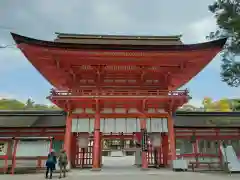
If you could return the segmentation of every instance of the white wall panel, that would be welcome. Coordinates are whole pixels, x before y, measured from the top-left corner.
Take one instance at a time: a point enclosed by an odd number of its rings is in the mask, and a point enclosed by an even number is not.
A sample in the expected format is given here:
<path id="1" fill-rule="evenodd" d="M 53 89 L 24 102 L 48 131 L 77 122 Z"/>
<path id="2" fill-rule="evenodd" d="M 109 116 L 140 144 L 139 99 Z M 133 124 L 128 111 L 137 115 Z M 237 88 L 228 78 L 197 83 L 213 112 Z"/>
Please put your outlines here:
<path id="1" fill-rule="evenodd" d="M 163 113 L 166 112 L 164 109 L 157 109 L 157 112 Z"/>
<path id="2" fill-rule="evenodd" d="M 137 130 L 137 119 L 135 118 L 126 118 L 127 126 L 127 128 L 126 132 L 129 133 L 136 132 Z"/>
<path id="3" fill-rule="evenodd" d="M 135 108 L 130 108 L 128 111 L 128 113 L 138 113 L 138 110 Z"/>
<path id="4" fill-rule="evenodd" d="M 153 108 L 149 108 L 148 111 L 148 113 L 156 113 L 156 110 Z"/>
<path id="5" fill-rule="evenodd" d="M 78 123 L 77 119 L 72 119 L 72 127 L 71 131 L 73 132 L 77 132 L 78 124 Z"/>
<path id="6" fill-rule="evenodd" d="M 104 114 L 105 113 L 112 113 L 112 108 L 104 108 L 102 112 L 100 112 Z"/>
<path id="7" fill-rule="evenodd" d="M 168 132 L 168 122 L 167 118 L 162 118 L 163 124 L 162 122 L 162 126 L 163 132 Z"/>
<path id="8" fill-rule="evenodd" d="M 101 132 L 105 132 L 105 119 L 104 118 L 100 118 L 100 130 Z"/>
<path id="9" fill-rule="evenodd" d="M 83 113 L 83 109 L 81 108 L 76 108 L 73 112 L 73 114 Z"/>
<path id="10" fill-rule="evenodd" d="M 148 132 L 152 132 L 152 131 L 151 128 L 152 130 L 151 123 L 151 118 L 147 118 L 146 123 L 147 130 Z"/>
<path id="11" fill-rule="evenodd" d="M 85 112 L 86 110 L 86 113 L 92 114 L 95 113 L 92 108 L 86 108 Z"/>
<path id="12" fill-rule="evenodd" d="M 140 124 L 140 119 L 138 117 L 136 120 L 136 132 L 140 132 L 141 131 Z"/>
<path id="13" fill-rule="evenodd" d="M 105 124 L 104 131 L 105 133 L 116 132 L 115 121 L 115 119 L 113 118 L 105 118 Z"/>
<path id="14" fill-rule="evenodd" d="M 125 113 L 126 111 L 126 109 L 124 108 L 116 108 L 115 111 L 117 113 Z"/>
<path id="15" fill-rule="evenodd" d="M 147 127 L 147 131 L 150 132 L 168 132 L 167 119 L 168 118 L 148 118 L 146 122 L 147 124 L 146 123 Z"/>
<path id="16" fill-rule="evenodd" d="M 89 121 L 89 132 L 93 132 L 94 130 L 94 125 L 95 119 L 94 118 L 90 118 Z"/>
<path id="17" fill-rule="evenodd" d="M 110 118 L 106 119 L 102 118 L 100 120 L 100 131 L 104 133 L 109 133 L 111 132 L 116 133 L 123 132 L 125 133 L 140 132 L 140 119 L 136 118 Z M 80 119 L 73 119 L 72 122 L 72 132 L 93 132 L 94 130 L 94 123 L 95 119 L 93 118 L 82 118 Z M 149 118 L 146 120 L 147 130 L 149 132 L 168 132 L 167 118 Z"/>
<path id="18" fill-rule="evenodd" d="M 151 132 L 162 132 L 162 119 L 160 118 L 151 118 Z"/>
<path id="19" fill-rule="evenodd" d="M 19 157 L 26 157 L 43 156 L 47 156 L 49 152 L 50 146 L 50 141 L 46 140 L 28 141 L 21 141 L 20 139 L 17 149 L 16 156 Z"/>
<path id="20" fill-rule="evenodd" d="M 90 129 L 90 123 L 89 118 L 83 118 L 79 119 L 73 119 L 72 122 L 72 132 L 91 132 Z"/>
<path id="21" fill-rule="evenodd" d="M 116 133 L 121 132 L 122 132 L 126 133 L 127 129 L 126 128 L 126 118 L 116 118 Z"/>

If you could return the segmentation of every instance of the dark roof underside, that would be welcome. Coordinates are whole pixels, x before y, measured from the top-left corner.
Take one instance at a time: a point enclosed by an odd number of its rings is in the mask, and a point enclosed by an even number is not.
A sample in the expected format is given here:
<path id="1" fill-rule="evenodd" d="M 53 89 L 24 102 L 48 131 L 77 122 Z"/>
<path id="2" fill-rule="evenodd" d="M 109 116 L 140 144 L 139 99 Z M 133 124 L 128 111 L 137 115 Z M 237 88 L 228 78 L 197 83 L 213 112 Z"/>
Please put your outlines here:
<path id="1" fill-rule="evenodd" d="M 66 114 L 62 111 L 0 111 L 0 127 L 57 127 L 64 127 L 65 125 Z M 177 127 L 240 127 L 240 112 L 177 112 L 174 118 L 176 128 Z"/>
<path id="2" fill-rule="evenodd" d="M 197 44 L 185 45 L 145 45 L 139 44 L 141 45 L 121 44 L 115 44 L 111 43 L 107 44 L 101 44 L 97 43 L 93 44 L 79 43 L 68 43 L 60 42 L 44 41 L 19 35 L 18 34 L 10 33 L 17 44 L 26 44 L 45 47 L 48 48 L 52 47 L 53 48 L 75 49 L 89 49 L 87 50 L 95 49 L 116 50 L 125 50 L 146 51 L 187 51 L 203 49 L 216 48 L 222 48 L 226 41 L 226 38 L 209 42 Z"/>

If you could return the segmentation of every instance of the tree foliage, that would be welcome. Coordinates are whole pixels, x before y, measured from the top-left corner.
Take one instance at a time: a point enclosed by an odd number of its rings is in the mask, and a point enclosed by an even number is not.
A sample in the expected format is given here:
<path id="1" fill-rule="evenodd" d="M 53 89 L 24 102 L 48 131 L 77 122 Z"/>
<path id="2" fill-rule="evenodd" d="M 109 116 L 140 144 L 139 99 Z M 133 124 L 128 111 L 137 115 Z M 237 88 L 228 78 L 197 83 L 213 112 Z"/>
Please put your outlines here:
<path id="1" fill-rule="evenodd" d="M 210 39 L 216 39 L 225 37 L 229 38 L 222 52 L 222 63 L 221 70 L 222 68 L 221 75 L 222 81 L 227 83 L 229 86 L 236 87 L 240 86 L 240 63 L 237 59 L 240 54 L 240 1 L 238 0 L 216 0 L 213 4 L 209 6 L 209 10 L 215 15 L 217 21 L 218 29 L 216 32 L 211 32 L 209 36 L 207 37 Z"/>
<path id="2" fill-rule="evenodd" d="M 25 108 L 25 104 L 17 100 L 13 99 L 1 99 L 0 102 L 0 110 L 9 110 L 7 109 L 14 110 L 20 110 Z"/>
<path id="3" fill-rule="evenodd" d="M 203 99 L 202 103 L 204 107 L 204 111 L 213 112 L 225 112 L 240 111 L 240 99 L 221 99 L 217 101 L 213 101 L 212 98 L 207 97 Z"/>
<path id="4" fill-rule="evenodd" d="M 50 110 L 59 109 L 58 107 L 54 106 L 49 106 L 41 104 L 35 104 L 35 102 L 31 99 L 29 99 L 25 102 L 27 103 L 24 103 L 20 101 L 13 99 L 0 99 L 0 110 Z"/>

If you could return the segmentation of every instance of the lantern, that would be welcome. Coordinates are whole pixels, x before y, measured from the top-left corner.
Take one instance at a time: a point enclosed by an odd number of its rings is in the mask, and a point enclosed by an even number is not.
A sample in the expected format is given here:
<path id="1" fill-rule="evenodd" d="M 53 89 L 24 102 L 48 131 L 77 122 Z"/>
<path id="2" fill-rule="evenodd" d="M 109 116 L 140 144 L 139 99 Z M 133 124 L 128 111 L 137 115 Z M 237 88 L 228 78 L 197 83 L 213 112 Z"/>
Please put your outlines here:
<path id="1" fill-rule="evenodd" d="M 89 134 L 80 134 L 82 135 L 77 138 L 78 147 L 81 148 L 87 148 L 89 143 Z"/>
<path id="2" fill-rule="evenodd" d="M 162 139 L 160 135 L 160 133 L 151 133 L 150 137 L 151 143 L 153 147 L 160 147 L 162 143 Z"/>

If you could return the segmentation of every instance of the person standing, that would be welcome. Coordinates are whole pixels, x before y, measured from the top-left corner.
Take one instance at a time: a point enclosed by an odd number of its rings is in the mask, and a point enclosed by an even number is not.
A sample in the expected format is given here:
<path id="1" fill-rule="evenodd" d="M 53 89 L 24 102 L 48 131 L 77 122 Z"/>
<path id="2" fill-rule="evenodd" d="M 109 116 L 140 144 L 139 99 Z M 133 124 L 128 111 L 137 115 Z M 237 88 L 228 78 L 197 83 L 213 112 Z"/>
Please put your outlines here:
<path id="1" fill-rule="evenodd" d="M 62 178 L 62 174 L 63 172 L 63 177 L 66 177 L 66 169 L 68 162 L 68 160 L 66 152 L 63 148 L 60 152 L 59 158 L 58 160 L 58 164 L 60 168 L 60 174 L 59 178 Z"/>
<path id="2" fill-rule="evenodd" d="M 56 169 L 56 164 L 57 160 L 56 155 L 54 151 L 55 150 L 50 150 L 52 151 L 48 154 L 48 158 L 46 162 L 46 172 L 45 176 L 47 180 L 49 172 L 50 174 L 50 179 L 52 179 L 52 173 L 54 172 L 52 171 Z"/>

